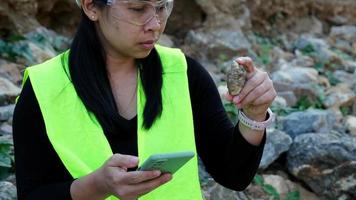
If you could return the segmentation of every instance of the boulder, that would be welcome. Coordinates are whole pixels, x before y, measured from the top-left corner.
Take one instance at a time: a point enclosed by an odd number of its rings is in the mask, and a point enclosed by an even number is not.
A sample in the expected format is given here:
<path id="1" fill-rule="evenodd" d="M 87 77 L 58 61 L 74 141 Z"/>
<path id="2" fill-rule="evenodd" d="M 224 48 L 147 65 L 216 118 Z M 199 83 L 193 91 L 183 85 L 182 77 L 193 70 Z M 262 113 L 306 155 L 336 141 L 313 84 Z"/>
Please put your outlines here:
<path id="1" fill-rule="evenodd" d="M 309 109 L 305 111 L 295 112 L 288 115 L 282 119 L 283 131 L 293 138 L 297 137 L 299 135 L 309 133 L 328 133 L 336 122 L 335 120 L 336 118 L 332 111 L 324 110 L 313 109 Z"/>
<path id="2" fill-rule="evenodd" d="M 346 134 L 318 134 L 314 133 L 297 136 L 288 152 L 287 161 L 288 170 L 295 176 L 307 184 L 313 191 L 324 199 L 334 200 L 335 199 L 354 199 L 356 196 L 356 179 L 355 175 L 356 167 L 356 139 Z"/>

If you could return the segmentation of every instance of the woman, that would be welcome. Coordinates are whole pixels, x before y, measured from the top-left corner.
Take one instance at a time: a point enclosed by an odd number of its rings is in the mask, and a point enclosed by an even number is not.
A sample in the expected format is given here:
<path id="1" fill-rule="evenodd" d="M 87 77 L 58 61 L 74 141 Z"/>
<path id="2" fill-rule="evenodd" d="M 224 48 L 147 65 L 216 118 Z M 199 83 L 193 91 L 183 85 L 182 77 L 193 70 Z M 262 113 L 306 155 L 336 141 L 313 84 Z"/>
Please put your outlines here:
<path id="1" fill-rule="evenodd" d="M 240 58 L 236 61 L 248 70 L 248 80 L 238 97 L 227 95 L 227 99 L 243 110 L 242 119 L 255 121 L 250 124 L 241 122 L 234 126 L 226 115 L 216 88 L 209 75 L 201 65 L 178 50 L 154 45 L 165 28 L 166 22 L 172 10 L 173 0 L 150 1 L 132 0 L 81 0 L 82 18 L 70 50 L 44 63 L 26 69 L 23 88 L 16 106 L 13 121 L 17 186 L 19 199 L 115 199 L 127 200 L 136 199 L 158 199 L 183 200 L 202 199 L 199 183 L 196 156 L 173 176 L 156 171 L 135 171 L 139 163 L 143 162 L 150 154 L 191 150 L 196 151 L 215 180 L 226 187 L 236 190 L 242 190 L 249 184 L 257 170 L 262 154 L 265 141 L 265 120 L 271 117 L 266 111 L 276 95 L 273 85 L 267 74 L 254 67 L 250 58 Z"/>

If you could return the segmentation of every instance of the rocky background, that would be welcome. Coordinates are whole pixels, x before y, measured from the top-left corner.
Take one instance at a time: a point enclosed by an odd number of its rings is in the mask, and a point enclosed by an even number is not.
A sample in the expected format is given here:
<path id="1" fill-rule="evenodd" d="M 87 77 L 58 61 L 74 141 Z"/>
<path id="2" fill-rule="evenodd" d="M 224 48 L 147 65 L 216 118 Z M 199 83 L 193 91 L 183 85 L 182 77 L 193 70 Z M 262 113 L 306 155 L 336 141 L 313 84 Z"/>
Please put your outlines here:
<path id="1" fill-rule="evenodd" d="M 278 115 L 275 123 L 268 131 L 267 142 L 259 171 L 251 185 L 243 192 L 231 191 L 214 182 L 201 166 L 201 181 L 206 200 L 291 199 L 308 199 L 347 200 L 356 199 L 356 35 L 356 0 L 302 0 L 298 1 L 278 0 L 177 0 L 165 34 L 160 42 L 166 45 L 183 49 L 185 53 L 199 60 L 211 74 L 222 95 L 226 92 L 225 74 L 232 58 L 239 56 L 249 56 L 253 58 L 257 66 L 267 71 L 270 75 L 278 92 L 278 96 L 272 106 L 272 110 Z M 72 35 L 79 20 L 80 13 L 73 0 L 0 0 L 0 189 L 0 199 L 16 199 L 16 183 L 14 173 L 12 130 L 12 117 L 16 95 L 20 92 L 23 69 L 27 66 L 41 62 L 68 48 Z M 236 109 L 230 104 L 224 101 L 224 105 L 232 120 L 236 122 Z"/>

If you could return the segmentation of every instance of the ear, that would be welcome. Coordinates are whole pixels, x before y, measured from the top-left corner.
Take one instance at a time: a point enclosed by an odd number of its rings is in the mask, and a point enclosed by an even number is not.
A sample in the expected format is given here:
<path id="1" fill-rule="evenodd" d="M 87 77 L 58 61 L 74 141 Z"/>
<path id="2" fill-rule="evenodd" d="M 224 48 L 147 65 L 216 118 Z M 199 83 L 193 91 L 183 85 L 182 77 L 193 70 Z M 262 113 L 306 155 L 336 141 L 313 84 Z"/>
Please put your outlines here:
<path id="1" fill-rule="evenodd" d="M 97 21 L 100 14 L 100 10 L 99 9 L 93 2 L 93 0 L 81 0 L 81 6 L 84 12 L 90 20 L 95 21 Z"/>

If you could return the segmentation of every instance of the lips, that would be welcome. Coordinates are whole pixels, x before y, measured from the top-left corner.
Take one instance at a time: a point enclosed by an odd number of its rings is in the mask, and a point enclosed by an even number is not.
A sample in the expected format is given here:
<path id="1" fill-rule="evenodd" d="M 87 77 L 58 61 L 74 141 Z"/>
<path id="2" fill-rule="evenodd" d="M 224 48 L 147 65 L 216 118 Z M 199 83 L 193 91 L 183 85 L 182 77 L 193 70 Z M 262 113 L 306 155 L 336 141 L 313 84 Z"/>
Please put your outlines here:
<path id="1" fill-rule="evenodd" d="M 147 40 L 147 41 L 139 43 L 142 47 L 148 49 L 152 49 L 154 46 L 156 42 L 155 40 Z"/>

